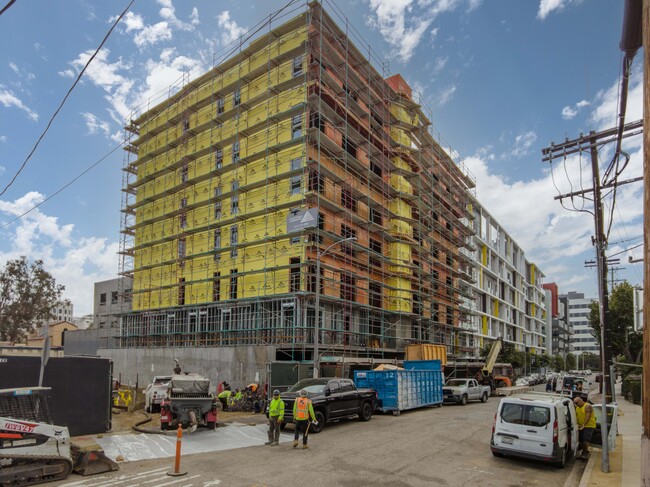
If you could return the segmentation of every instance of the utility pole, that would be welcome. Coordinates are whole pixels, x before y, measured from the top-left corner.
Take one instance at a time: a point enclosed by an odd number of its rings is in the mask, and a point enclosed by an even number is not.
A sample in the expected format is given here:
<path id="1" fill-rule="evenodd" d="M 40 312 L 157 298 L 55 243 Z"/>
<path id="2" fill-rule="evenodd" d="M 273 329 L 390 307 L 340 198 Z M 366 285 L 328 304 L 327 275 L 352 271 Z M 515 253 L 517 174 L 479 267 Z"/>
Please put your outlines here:
<path id="1" fill-rule="evenodd" d="M 590 131 L 589 136 L 583 136 L 557 144 L 551 143 L 551 146 L 542 150 L 543 161 L 550 162 L 555 158 L 565 157 L 570 154 L 581 153 L 589 149 L 591 158 L 592 170 L 592 187 L 582 190 L 556 196 L 556 200 L 578 196 L 585 196 L 593 193 L 593 208 L 595 232 L 592 242 L 595 247 L 596 259 L 596 266 L 598 270 L 598 278 L 601 337 L 601 364 L 603 380 L 602 417 L 607 418 L 606 404 L 611 401 L 612 394 L 610 377 L 611 353 L 611 334 L 609 330 L 609 310 L 607 276 L 606 237 L 604 232 L 603 209 L 601 190 L 618 187 L 627 184 L 643 180 L 643 176 L 625 180 L 615 179 L 609 183 L 601 184 L 599 169 L 598 150 L 600 146 L 642 133 L 643 120 L 639 120 L 600 132 Z M 605 472 L 610 472 L 608 442 L 603 441 L 601 470 Z M 604 420 L 602 427 L 603 438 L 607 438 L 607 422 Z"/>
<path id="2" fill-rule="evenodd" d="M 642 415 L 643 434 L 641 440 L 641 487 L 650 487 L 650 292 L 648 291 L 650 282 L 650 190 L 647 184 L 650 180 L 650 89 L 649 85 L 650 75 L 650 0 L 644 0 L 642 10 L 644 85 L 643 95 L 644 117 L 643 171 L 646 184 L 644 188 L 644 268 L 643 321 L 644 325 L 643 336 L 643 384 Z"/>
<path id="3" fill-rule="evenodd" d="M 607 278 L 606 238 L 604 232 L 602 200 L 601 195 L 598 155 L 598 150 L 596 145 L 595 132 L 591 130 L 590 134 L 592 174 L 594 194 L 595 240 L 598 275 L 599 301 L 600 311 L 599 316 L 600 320 L 602 380 L 603 384 L 601 426 L 602 440 L 602 472 L 610 472 L 609 458 L 607 412 L 606 406 L 611 397 L 610 363 L 611 359 L 611 339 L 608 328 L 609 320 L 609 306 L 608 301 Z"/>

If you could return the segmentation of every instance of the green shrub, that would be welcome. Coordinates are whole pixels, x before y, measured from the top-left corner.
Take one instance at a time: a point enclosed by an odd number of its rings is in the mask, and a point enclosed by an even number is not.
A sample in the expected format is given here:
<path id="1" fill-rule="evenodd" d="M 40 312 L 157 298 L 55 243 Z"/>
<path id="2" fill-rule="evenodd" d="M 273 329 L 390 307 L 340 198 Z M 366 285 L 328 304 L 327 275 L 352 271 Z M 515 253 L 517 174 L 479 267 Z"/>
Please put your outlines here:
<path id="1" fill-rule="evenodd" d="M 621 393 L 627 400 L 632 402 L 635 404 L 641 404 L 642 386 L 642 381 L 640 376 L 635 375 L 633 376 L 629 376 L 624 379 L 622 384 Z"/>

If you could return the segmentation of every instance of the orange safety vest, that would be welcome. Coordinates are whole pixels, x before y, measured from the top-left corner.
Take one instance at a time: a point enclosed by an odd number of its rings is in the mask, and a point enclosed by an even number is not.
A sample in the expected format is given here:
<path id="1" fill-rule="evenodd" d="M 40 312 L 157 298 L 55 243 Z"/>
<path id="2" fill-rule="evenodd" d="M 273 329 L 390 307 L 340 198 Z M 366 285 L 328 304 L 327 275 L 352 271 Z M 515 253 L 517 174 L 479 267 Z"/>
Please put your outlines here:
<path id="1" fill-rule="evenodd" d="M 305 420 L 309 419 L 309 408 L 310 400 L 305 397 L 301 397 L 296 400 L 296 420 Z"/>

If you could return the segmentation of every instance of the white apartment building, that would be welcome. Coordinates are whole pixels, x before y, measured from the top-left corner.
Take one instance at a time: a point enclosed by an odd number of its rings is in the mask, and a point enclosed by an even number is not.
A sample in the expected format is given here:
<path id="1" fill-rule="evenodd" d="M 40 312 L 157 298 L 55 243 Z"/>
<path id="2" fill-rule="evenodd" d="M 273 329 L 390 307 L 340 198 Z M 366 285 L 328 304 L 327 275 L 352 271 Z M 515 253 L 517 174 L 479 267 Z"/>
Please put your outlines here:
<path id="1" fill-rule="evenodd" d="M 596 301 L 595 299 L 585 298 L 583 293 L 572 291 L 566 294 L 560 295 L 560 300 L 564 302 L 568 320 L 569 326 L 572 332 L 571 344 L 570 348 L 572 353 L 578 355 L 585 353 L 600 354 L 600 348 L 593 334 L 593 329 L 590 324 L 588 319 L 590 312 L 591 303 Z"/>
<path id="2" fill-rule="evenodd" d="M 544 274 L 534 263 L 526 259 L 525 253 L 504 228 L 478 201 L 474 200 L 471 210 L 474 216 L 472 224 L 476 234 L 473 241 L 472 257 L 476 263 L 471 272 L 471 279 L 467 284 L 474 290 L 474 299 L 466 304 L 472 313 L 471 320 L 476 347 L 481 347 L 499 337 L 503 338 L 504 342 L 513 344 L 517 350 L 543 354 L 547 353 L 546 293 L 542 286 Z"/>

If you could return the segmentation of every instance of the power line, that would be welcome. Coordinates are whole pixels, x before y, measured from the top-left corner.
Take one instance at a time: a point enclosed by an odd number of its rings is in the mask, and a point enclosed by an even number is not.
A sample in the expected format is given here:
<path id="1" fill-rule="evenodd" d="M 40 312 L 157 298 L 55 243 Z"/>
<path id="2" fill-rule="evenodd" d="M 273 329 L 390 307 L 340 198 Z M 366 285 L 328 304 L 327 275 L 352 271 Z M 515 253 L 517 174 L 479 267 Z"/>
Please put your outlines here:
<path id="1" fill-rule="evenodd" d="M 0 226 L 0 230 L 14 223 L 53 198 L 65 190 L 83 176 L 89 172 L 110 156 L 112 154 L 123 146 L 125 142 L 123 141 L 112 149 L 98 160 L 75 177 L 51 195 L 29 209 L 12 220 Z"/>
<path id="2" fill-rule="evenodd" d="M 0 11 L 0 15 L 2 15 L 6 11 L 14 4 L 16 0 L 10 0 Z"/>
<path id="3" fill-rule="evenodd" d="M 4 195 L 7 190 L 11 187 L 19 175 L 24 169 L 39 145 L 51 126 L 54 120 L 83 75 L 90 64 L 96 56 L 103 46 L 114 29 L 122 18 L 128 11 L 135 0 L 131 0 L 130 2 L 113 24 L 103 39 L 99 46 L 87 62 L 75 80 L 73 84 L 50 119 L 46 127 L 38 139 L 25 160 L 14 176 L 0 193 L 0 196 Z M 8 5 L 2 10 L 4 11 L 10 5 Z"/>

